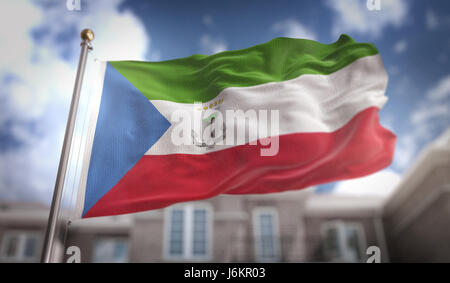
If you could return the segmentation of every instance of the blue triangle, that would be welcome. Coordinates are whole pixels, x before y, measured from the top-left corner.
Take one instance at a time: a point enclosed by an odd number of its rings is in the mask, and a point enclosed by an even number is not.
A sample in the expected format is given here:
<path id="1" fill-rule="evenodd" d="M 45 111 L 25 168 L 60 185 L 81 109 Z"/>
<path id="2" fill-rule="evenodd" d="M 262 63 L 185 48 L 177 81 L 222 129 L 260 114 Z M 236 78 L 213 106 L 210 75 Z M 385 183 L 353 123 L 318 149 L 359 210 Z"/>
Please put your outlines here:
<path id="1" fill-rule="evenodd" d="M 170 127 L 170 123 L 154 106 L 148 99 L 112 66 L 108 62 L 106 70 L 102 97 L 94 139 L 86 187 L 83 216 L 111 189 L 116 185 L 119 181 L 137 162 L 145 153 L 166 131 Z"/>

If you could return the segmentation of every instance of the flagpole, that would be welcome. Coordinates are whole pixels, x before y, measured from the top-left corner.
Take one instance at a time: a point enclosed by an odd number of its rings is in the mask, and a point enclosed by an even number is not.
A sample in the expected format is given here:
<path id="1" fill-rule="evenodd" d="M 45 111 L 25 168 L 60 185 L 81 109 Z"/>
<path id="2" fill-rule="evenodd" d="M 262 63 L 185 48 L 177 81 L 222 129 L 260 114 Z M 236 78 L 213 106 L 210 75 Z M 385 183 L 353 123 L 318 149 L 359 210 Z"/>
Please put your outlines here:
<path id="1" fill-rule="evenodd" d="M 92 49 L 91 42 L 94 38 L 94 34 L 92 30 L 88 29 L 84 29 L 80 35 L 82 40 L 81 45 L 81 50 L 76 78 L 66 128 L 57 174 L 47 227 L 41 260 L 42 263 L 49 263 L 51 259 L 57 225 L 57 221 L 60 208 L 60 203 L 62 198 L 63 186 L 67 168 L 69 155 L 74 129 L 78 107 L 82 85 L 85 69 L 88 53 Z"/>

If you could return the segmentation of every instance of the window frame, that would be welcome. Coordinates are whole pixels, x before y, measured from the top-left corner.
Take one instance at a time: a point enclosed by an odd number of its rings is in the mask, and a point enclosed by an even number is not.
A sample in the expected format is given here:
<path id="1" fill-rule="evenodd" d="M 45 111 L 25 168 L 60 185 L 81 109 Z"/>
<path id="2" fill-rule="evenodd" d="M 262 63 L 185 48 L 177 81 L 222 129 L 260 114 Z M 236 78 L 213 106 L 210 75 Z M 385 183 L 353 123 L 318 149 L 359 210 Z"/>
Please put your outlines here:
<path id="1" fill-rule="evenodd" d="M 281 246 L 280 231 L 278 210 L 274 207 L 256 207 L 253 211 L 253 231 L 254 243 L 255 259 L 260 262 L 279 262 L 281 259 Z M 273 228 L 273 235 L 274 257 L 272 258 L 266 258 L 262 256 L 261 244 L 260 225 L 261 227 L 260 218 L 261 214 L 268 214 L 272 215 L 273 223 L 272 222 Z"/>
<path id="2" fill-rule="evenodd" d="M 39 258 L 41 247 L 42 249 L 42 237 L 40 232 L 31 230 L 9 230 L 4 233 L 2 239 L 0 251 L 0 260 L 7 262 L 37 262 Z M 18 245 L 16 254 L 12 257 L 8 257 L 6 254 L 7 243 L 9 243 L 10 239 L 17 236 L 18 240 Z M 25 257 L 26 242 L 29 237 L 35 238 L 36 244 L 34 254 L 32 257 Z"/>
<path id="3" fill-rule="evenodd" d="M 93 242 L 91 261 L 93 263 L 102 263 L 105 261 L 97 261 L 95 260 L 96 254 L 95 255 L 97 245 L 99 242 L 108 241 L 115 241 L 113 242 L 121 241 L 125 242 L 127 245 L 127 251 L 126 260 L 122 263 L 128 263 L 130 259 L 130 242 L 128 238 L 119 236 L 118 237 L 110 236 L 97 236 Z M 115 263 L 117 262 L 113 261 L 115 262 L 110 261 L 108 262 Z"/>
<path id="4" fill-rule="evenodd" d="M 348 222 L 340 220 L 333 220 L 321 224 L 321 244 L 323 252 L 325 259 L 331 262 L 363 262 L 364 257 L 365 253 L 365 248 L 367 245 L 365 231 L 363 224 L 359 222 L 355 221 Z M 355 261 L 351 260 L 349 255 L 351 251 L 346 243 L 346 229 L 350 227 L 353 228 L 358 232 L 356 233 L 360 246 L 359 255 L 360 259 Z M 325 247 L 324 243 L 326 239 L 328 230 L 333 228 L 337 229 L 337 240 L 338 248 L 340 253 L 340 257 L 331 257 L 327 251 Z"/>
<path id="5" fill-rule="evenodd" d="M 212 206 L 208 203 L 185 203 L 183 204 L 177 204 L 169 207 L 164 210 L 164 223 L 163 246 L 163 259 L 169 261 L 206 261 L 211 260 L 213 249 L 212 241 L 213 243 L 213 211 Z M 194 241 L 194 211 L 199 209 L 206 211 L 206 235 L 205 239 L 206 243 L 206 251 L 204 255 L 194 255 L 193 249 Z M 175 255 L 170 253 L 171 232 L 172 226 L 172 210 L 183 210 L 183 250 L 181 255 Z"/>

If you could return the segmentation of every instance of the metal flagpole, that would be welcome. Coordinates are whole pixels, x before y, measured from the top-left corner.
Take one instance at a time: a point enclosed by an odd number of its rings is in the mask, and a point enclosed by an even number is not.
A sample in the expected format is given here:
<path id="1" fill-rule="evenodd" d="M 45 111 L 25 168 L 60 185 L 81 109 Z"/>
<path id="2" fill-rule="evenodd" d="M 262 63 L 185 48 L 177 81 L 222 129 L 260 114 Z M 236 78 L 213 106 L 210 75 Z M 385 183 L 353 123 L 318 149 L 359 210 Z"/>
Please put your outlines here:
<path id="1" fill-rule="evenodd" d="M 57 225 L 57 220 L 60 208 L 60 204 L 62 196 L 63 186 L 65 178 L 69 155 L 74 129 L 80 96 L 80 95 L 88 53 L 92 49 L 91 42 L 94 38 L 94 34 L 92 30 L 88 29 L 84 29 L 80 35 L 82 40 L 81 45 L 81 52 L 79 60 L 77 73 L 70 108 L 63 144 L 55 185 L 53 196 L 45 238 L 41 260 L 44 263 L 49 263 L 51 259 Z"/>

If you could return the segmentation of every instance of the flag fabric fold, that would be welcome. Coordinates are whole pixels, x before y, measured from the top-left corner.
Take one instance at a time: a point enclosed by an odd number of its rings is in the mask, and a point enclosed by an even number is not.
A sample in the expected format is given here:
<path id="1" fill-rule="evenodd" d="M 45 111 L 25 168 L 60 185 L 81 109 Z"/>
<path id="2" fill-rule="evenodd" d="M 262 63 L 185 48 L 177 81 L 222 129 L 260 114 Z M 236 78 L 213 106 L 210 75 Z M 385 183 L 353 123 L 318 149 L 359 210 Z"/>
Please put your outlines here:
<path id="1" fill-rule="evenodd" d="M 136 212 L 160 208 L 179 202 L 204 199 L 223 194 L 265 194 L 306 188 L 314 185 L 368 175 L 384 168 L 391 163 L 395 144 L 395 135 L 380 125 L 378 113 L 387 100 L 385 94 L 388 78 L 378 51 L 372 44 L 358 43 L 344 34 L 333 44 L 323 44 L 305 39 L 276 38 L 266 43 L 245 49 L 219 53 L 210 56 L 196 55 L 185 58 L 160 62 L 114 61 L 105 63 L 105 73 L 98 117 L 94 135 L 80 213 L 83 218 Z M 175 119 L 177 111 L 184 111 L 195 116 L 210 111 L 221 114 L 233 111 L 257 114 L 256 120 L 248 117 L 229 126 L 224 120 L 223 141 L 243 128 L 245 133 L 245 142 L 226 143 L 215 140 L 213 144 L 201 144 L 202 132 L 192 131 L 191 143 L 174 143 L 174 134 L 180 127 L 179 119 Z M 261 154 L 277 141 L 276 152 Z M 215 115 L 208 116 L 207 126 L 218 119 Z M 266 122 L 267 129 L 261 128 L 260 118 Z M 216 137 L 219 129 L 207 134 Z M 199 133 L 200 143 L 196 142 Z"/>

